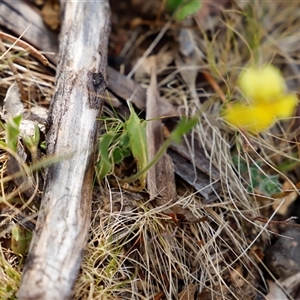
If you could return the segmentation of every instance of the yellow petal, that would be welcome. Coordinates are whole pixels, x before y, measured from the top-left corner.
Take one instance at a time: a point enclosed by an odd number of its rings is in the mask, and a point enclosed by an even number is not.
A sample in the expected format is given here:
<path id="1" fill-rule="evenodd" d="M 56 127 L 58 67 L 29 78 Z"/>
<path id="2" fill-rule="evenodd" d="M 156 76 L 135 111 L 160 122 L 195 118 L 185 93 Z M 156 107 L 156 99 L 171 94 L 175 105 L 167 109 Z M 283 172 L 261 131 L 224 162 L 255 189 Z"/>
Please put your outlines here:
<path id="1" fill-rule="evenodd" d="M 254 103 L 269 103 L 273 101 L 277 98 L 284 94 L 285 90 L 285 82 L 279 70 L 275 67 L 271 65 L 266 66 L 259 69 L 250 68 L 242 72 L 242 73 L 238 81 L 238 84 L 246 96 Z"/>
<path id="2" fill-rule="evenodd" d="M 273 103 L 274 108 L 273 108 L 277 118 L 287 118 L 291 117 L 294 113 L 298 102 L 297 96 L 292 94 L 288 94 L 280 98 Z"/>
<path id="3" fill-rule="evenodd" d="M 276 120 L 275 114 L 273 110 L 269 108 L 269 105 L 263 104 L 264 105 L 249 106 L 237 103 L 232 105 L 232 106 L 224 111 L 223 116 L 226 121 L 232 125 L 236 127 L 241 128 L 253 134 L 257 134 L 267 129 L 272 125 L 273 125 Z"/>

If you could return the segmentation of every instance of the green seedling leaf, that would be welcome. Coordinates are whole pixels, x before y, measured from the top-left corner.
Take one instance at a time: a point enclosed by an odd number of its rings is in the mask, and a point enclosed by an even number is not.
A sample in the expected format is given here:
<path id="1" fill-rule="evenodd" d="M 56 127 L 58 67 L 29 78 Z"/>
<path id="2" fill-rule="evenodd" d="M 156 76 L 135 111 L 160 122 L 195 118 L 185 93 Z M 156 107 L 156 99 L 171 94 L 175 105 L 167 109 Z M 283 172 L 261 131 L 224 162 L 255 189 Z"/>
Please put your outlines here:
<path id="1" fill-rule="evenodd" d="M 136 159 L 137 163 L 138 172 L 146 167 L 148 163 L 148 154 L 146 134 L 146 123 L 141 121 L 135 112 L 131 104 L 129 104 L 129 108 L 131 113 L 130 117 L 125 125 L 126 127 L 129 139 L 129 143 L 132 154 L 135 159 Z M 146 183 L 146 172 L 139 178 L 143 187 Z"/>
<path id="2" fill-rule="evenodd" d="M 44 150 L 46 150 L 47 147 L 46 142 L 47 141 L 44 141 L 40 143 L 40 148 Z"/>
<path id="3" fill-rule="evenodd" d="M 40 140 L 40 129 L 38 125 L 36 123 L 35 128 L 35 133 L 33 139 L 33 143 L 36 148 L 38 147 Z"/>
<path id="4" fill-rule="evenodd" d="M 115 164 L 120 163 L 124 158 L 129 156 L 131 155 L 130 144 L 130 140 L 127 132 L 125 131 L 120 137 L 118 143 L 118 147 L 117 145 L 115 149 L 113 149 L 113 160 Z"/>
<path id="5" fill-rule="evenodd" d="M 35 131 L 33 136 L 32 136 L 25 134 L 22 135 L 22 139 L 24 142 L 26 146 L 35 157 L 35 155 L 37 151 L 37 149 L 39 145 L 40 139 L 40 130 L 38 126 L 39 125 L 35 125 Z"/>
<path id="6" fill-rule="evenodd" d="M 25 255 L 27 252 L 28 251 L 32 236 L 32 233 L 23 227 L 18 225 L 17 225 L 12 228 L 11 247 L 12 251 L 16 253 L 16 254 Z"/>
<path id="7" fill-rule="evenodd" d="M 272 175 L 267 177 L 266 177 L 261 180 L 259 186 L 259 190 L 268 196 L 270 196 L 281 192 L 280 186 L 279 177 L 278 175 Z"/>
<path id="8" fill-rule="evenodd" d="M 193 0 L 183 4 L 182 7 L 179 8 L 175 16 L 177 20 L 183 20 L 190 15 L 192 15 L 198 11 L 201 7 L 202 6 L 200 2 L 200 0 Z"/>
<path id="9" fill-rule="evenodd" d="M 125 149 L 118 147 L 117 147 L 113 149 L 113 160 L 114 164 L 117 164 L 121 162 L 126 157 L 130 156 L 131 154 L 131 152 L 129 148 L 123 148 Z"/>
<path id="10" fill-rule="evenodd" d="M 167 0 L 167 7 L 169 11 L 173 12 L 176 10 L 175 18 L 180 21 L 185 19 L 186 17 L 195 13 L 199 10 L 202 6 L 201 0 Z"/>
<path id="11" fill-rule="evenodd" d="M 236 155 L 234 155 L 233 157 L 232 155 L 232 160 L 234 165 L 239 173 L 242 174 L 246 172 L 247 170 L 247 164 L 242 160 L 241 160 L 240 156 Z"/>
<path id="12" fill-rule="evenodd" d="M 185 118 L 181 119 L 178 124 L 172 132 L 170 138 L 171 136 L 172 141 L 175 141 L 176 143 L 180 143 L 182 137 L 193 129 L 193 127 L 195 127 L 198 122 L 198 117 L 194 117 L 189 119 Z"/>
<path id="13" fill-rule="evenodd" d="M 115 134 L 111 133 L 107 133 L 101 138 L 99 142 L 100 152 L 101 158 L 100 156 L 100 161 L 98 167 L 97 173 L 101 180 L 111 171 L 112 167 L 112 163 L 109 157 L 109 149 L 111 144 L 115 137 Z"/>
<path id="14" fill-rule="evenodd" d="M 264 194 L 268 196 L 281 192 L 279 179 L 279 175 L 267 175 L 262 172 L 260 163 L 252 165 L 253 166 L 248 167 L 247 164 L 236 155 L 232 157 L 233 162 L 242 177 L 242 174 L 248 174 L 250 178 L 249 179 L 249 184 L 248 189 L 247 187 L 248 192 L 252 192 L 257 189 Z M 249 167 L 249 172 L 247 171 Z"/>
<path id="15" fill-rule="evenodd" d="M 183 1 L 184 0 L 167 0 L 167 9 L 172 12 L 174 12 Z"/>
<path id="16" fill-rule="evenodd" d="M 122 152 L 122 148 L 118 147 L 117 147 L 113 149 L 113 162 L 116 164 L 120 163 L 123 159 L 124 157 Z"/>
<path id="17" fill-rule="evenodd" d="M 19 116 L 8 118 L 7 124 L 5 125 L 6 133 L 6 140 L 8 148 L 15 152 L 17 149 L 18 140 L 20 132 L 20 129 L 19 129 L 22 118 L 22 115 L 19 115 Z"/>
<path id="18" fill-rule="evenodd" d="M 127 132 L 126 132 L 122 133 L 122 134 L 119 139 L 119 146 L 124 149 L 127 148 L 131 147 L 130 146 L 129 142 L 130 143 L 129 137 Z"/>
<path id="19" fill-rule="evenodd" d="M 180 142 L 181 137 L 185 134 L 189 132 L 198 122 L 198 116 L 196 116 L 190 119 L 185 119 L 181 120 L 169 137 L 163 144 L 153 159 L 149 164 L 146 164 L 144 168 L 140 170 L 134 175 L 128 178 L 121 180 L 122 183 L 129 183 L 134 181 L 144 175 L 146 179 L 146 173 L 151 167 L 155 165 L 164 154 L 167 150 L 170 145 L 173 141 L 178 142 Z"/>
<path id="20" fill-rule="evenodd" d="M 259 186 L 261 180 L 265 178 L 265 176 L 261 171 L 258 166 L 254 166 L 256 165 L 250 167 L 251 185 L 250 190 L 251 192 Z"/>

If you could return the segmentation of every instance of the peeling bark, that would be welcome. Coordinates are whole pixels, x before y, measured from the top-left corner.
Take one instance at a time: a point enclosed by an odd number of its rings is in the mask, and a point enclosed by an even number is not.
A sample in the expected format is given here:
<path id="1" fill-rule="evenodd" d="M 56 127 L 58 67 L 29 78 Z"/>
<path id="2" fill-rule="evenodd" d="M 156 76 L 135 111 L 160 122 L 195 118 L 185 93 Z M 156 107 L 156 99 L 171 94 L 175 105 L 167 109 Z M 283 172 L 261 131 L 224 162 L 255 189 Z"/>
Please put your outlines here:
<path id="1" fill-rule="evenodd" d="M 60 37 L 60 57 L 57 72 L 57 80 L 56 91 L 51 104 L 49 116 L 50 129 L 47 135 L 48 155 L 63 156 L 61 161 L 48 169 L 40 213 L 24 270 L 21 285 L 18 294 L 18 299 L 59 299 L 71 299 L 73 286 L 79 270 L 86 241 L 90 222 L 94 155 L 94 150 L 97 128 L 96 119 L 101 110 L 102 102 L 102 96 L 106 87 L 107 50 L 109 30 L 109 6 L 107 0 L 88 2 L 61 2 L 62 12 L 62 27 Z"/>

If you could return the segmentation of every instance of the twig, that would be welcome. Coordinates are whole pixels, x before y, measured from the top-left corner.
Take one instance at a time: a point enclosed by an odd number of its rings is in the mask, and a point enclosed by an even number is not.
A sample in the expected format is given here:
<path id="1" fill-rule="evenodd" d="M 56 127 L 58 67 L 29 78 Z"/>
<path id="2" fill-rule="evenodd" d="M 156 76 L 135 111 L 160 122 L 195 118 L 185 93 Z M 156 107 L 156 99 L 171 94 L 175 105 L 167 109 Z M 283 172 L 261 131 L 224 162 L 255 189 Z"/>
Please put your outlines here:
<path id="1" fill-rule="evenodd" d="M 49 66 L 49 62 L 47 58 L 43 55 L 35 48 L 29 44 L 24 41 L 20 40 L 20 38 L 17 38 L 13 36 L 0 31 L 0 38 L 2 38 L 14 43 L 14 45 L 17 45 L 23 48 L 28 52 L 35 58 L 41 62 L 42 62 L 44 66 Z"/>
<path id="2" fill-rule="evenodd" d="M 225 103 L 227 102 L 227 101 L 225 96 L 222 90 L 218 84 L 213 78 L 207 71 L 203 70 L 202 73 L 207 81 L 218 95 L 224 104 Z"/>
<path id="3" fill-rule="evenodd" d="M 267 224 L 267 223 L 269 224 L 273 224 L 286 226 L 294 228 L 300 229 L 300 224 L 291 223 L 287 222 L 289 220 L 279 221 L 270 220 L 264 217 L 259 216 L 259 217 L 252 218 L 252 220 L 253 220 Z M 251 219 L 250 217 L 249 219 Z"/>

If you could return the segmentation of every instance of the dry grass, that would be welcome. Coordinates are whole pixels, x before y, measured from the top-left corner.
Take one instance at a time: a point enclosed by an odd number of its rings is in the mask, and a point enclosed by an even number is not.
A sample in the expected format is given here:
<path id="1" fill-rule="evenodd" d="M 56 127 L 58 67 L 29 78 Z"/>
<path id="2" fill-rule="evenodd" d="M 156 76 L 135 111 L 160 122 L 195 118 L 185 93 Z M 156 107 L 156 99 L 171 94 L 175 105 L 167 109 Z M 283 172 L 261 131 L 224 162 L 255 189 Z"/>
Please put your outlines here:
<path id="1" fill-rule="evenodd" d="M 173 73 L 169 73 L 160 83 L 161 88 L 160 92 L 171 102 L 179 103 L 184 111 L 192 115 L 199 109 L 203 110 L 202 118 L 193 134 L 211 162 L 220 172 L 220 182 L 223 190 L 217 192 L 219 199 L 212 205 L 203 205 L 200 195 L 181 192 L 177 203 L 192 211 L 198 218 L 207 217 L 207 221 L 194 224 L 176 224 L 169 218 L 162 214 L 163 207 L 154 207 L 143 199 L 136 201 L 129 195 L 117 191 L 108 195 L 107 204 L 102 203 L 96 216 L 101 220 L 92 234 L 87 250 L 86 259 L 76 287 L 77 299 L 147 299 L 180 299 L 179 292 L 194 284 L 197 292 L 208 295 L 208 299 L 229 299 L 254 298 L 259 284 L 263 284 L 263 278 L 254 249 L 258 248 L 263 250 L 270 236 L 265 224 L 254 221 L 256 217 L 262 215 L 272 203 L 272 199 L 261 203 L 255 192 L 248 193 L 249 180 L 241 178 L 231 160 L 234 153 L 250 167 L 254 164 L 260 164 L 261 172 L 268 174 L 278 174 L 282 181 L 293 179 L 277 170 L 278 163 L 288 160 L 299 161 L 295 156 L 298 152 L 296 145 L 292 141 L 298 133 L 291 127 L 292 121 L 279 124 L 267 132 L 257 137 L 244 136 L 242 132 L 233 134 L 219 117 L 220 103 L 218 96 L 206 82 L 197 92 L 200 98 L 209 101 L 202 105 L 190 98 L 179 75 L 181 69 L 175 68 Z M 212 37 L 200 35 L 199 29 L 195 29 L 193 33 L 202 60 L 197 65 L 182 67 L 199 70 L 208 69 L 225 93 L 227 99 L 235 100 L 241 96 L 235 85 L 236 80 L 242 69 L 252 63 L 271 63 L 283 67 L 288 85 L 292 89 L 296 86 L 298 62 L 297 41 L 299 21 L 293 11 L 297 11 L 297 3 L 293 2 L 285 3 L 256 1 L 252 6 L 240 0 L 235 9 L 224 12 L 221 24 L 211 33 Z M 90 262 L 95 268 L 91 269 Z"/>
<path id="2" fill-rule="evenodd" d="M 0 142 L 0 176 L 1 180 L 0 221 L 0 237 L 1 241 L 0 256 L 0 299 L 16 299 L 16 295 L 19 285 L 24 261 L 23 257 L 19 255 L 15 255 L 11 249 L 12 229 L 18 224 L 25 226 L 29 220 L 34 221 L 37 216 L 37 208 L 32 206 L 33 195 L 31 199 L 26 199 L 22 195 L 24 188 L 23 184 L 18 185 L 14 182 L 13 177 L 8 174 L 7 167 L 9 157 L 9 153 L 15 157 L 21 162 L 22 160 L 17 153 L 13 153 L 7 146 L 5 139 L 5 130 L 1 125 Z M 54 90 L 54 83 L 55 79 L 53 75 L 46 71 L 46 69 L 37 62 L 31 59 L 28 54 L 20 47 L 3 42 L 2 46 L 8 50 L 0 55 L 0 72 L 1 82 L 0 91 L 1 107 L 8 88 L 15 82 L 18 82 L 22 99 L 26 110 L 36 106 L 48 107 Z M 30 168 L 24 165 L 27 170 L 27 175 Z"/>
<path id="3" fill-rule="evenodd" d="M 155 207 L 145 194 L 132 193 L 112 188 L 107 180 L 94 190 L 93 215 L 89 238 L 81 271 L 74 290 L 74 299 L 181 299 L 181 293 L 189 288 L 205 299 L 255 299 L 259 285 L 265 285 L 256 250 L 263 251 L 271 235 L 266 225 L 254 219 L 261 215 L 270 216 L 272 197 L 265 197 L 263 202 L 260 191 L 256 190 L 249 193 L 252 178 L 251 167 L 256 164 L 260 171 L 268 175 L 279 175 L 281 182 L 297 180 L 293 174 L 278 171 L 278 166 L 283 162 L 299 162 L 298 148 L 294 138 L 299 135 L 295 119 L 277 124 L 271 130 L 256 137 L 245 136 L 244 132 L 234 132 L 220 119 L 219 112 L 223 105 L 219 96 L 205 80 L 198 89 L 197 93 L 202 102 L 196 101 L 187 90 L 186 85 L 180 76 L 181 68 L 175 67 L 166 73 L 160 84 L 160 93 L 171 102 L 179 104 L 181 111 L 193 115 L 197 110 L 202 110 L 200 122 L 192 133 L 196 141 L 204 150 L 211 164 L 219 169 L 221 190 L 216 191 L 217 201 L 204 205 L 201 196 L 179 187 L 177 203 L 191 211 L 195 217 L 206 221 L 195 223 L 176 223 L 168 216 L 163 213 L 165 207 Z M 199 71 L 206 69 L 223 90 L 227 100 L 238 100 L 242 96 L 236 86 L 236 80 L 242 69 L 252 63 L 271 63 L 282 68 L 290 90 L 296 90 L 299 82 L 299 42 L 300 12 L 297 1 L 255 1 L 237 1 L 234 9 L 225 11 L 209 35 L 196 28 L 192 32 L 200 59 L 191 69 Z M 53 91 L 53 77 L 44 74 L 26 58 L 19 57 L 14 59 L 29 99 L 33 99 L 30 94 L 31 86 L 42 95 L 42 101 L 49 100 Z M 0 253 L 0 282 L 7 290 L 0 289 L 0 298 L 9 295 L 6 299 L 13 299 L 20 279 L 21 270 L 11 260 L 11 255 L 4 247 Z M 6 89 L 15 79 L 8 66 L 1 68 L 2 88 Z M 248 166 L 248 174 L 241 175 L 231 159 L 235 155 Z M 143 84 L 147 84 L 148 78 L 142 78 Z"/>

